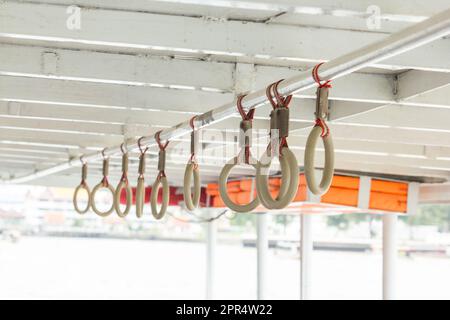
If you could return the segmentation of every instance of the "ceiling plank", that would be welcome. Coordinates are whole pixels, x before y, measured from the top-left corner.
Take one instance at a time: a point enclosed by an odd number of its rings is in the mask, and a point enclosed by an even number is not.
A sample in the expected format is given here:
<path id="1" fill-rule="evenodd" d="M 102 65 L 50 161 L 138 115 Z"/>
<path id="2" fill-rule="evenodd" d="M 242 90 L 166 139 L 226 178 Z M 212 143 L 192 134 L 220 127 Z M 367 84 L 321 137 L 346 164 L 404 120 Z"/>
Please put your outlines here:
<path id="1" fill-rule="evenodd" d="M 86 51 L 82 50 L 69 50 L 30 46 L 19 46 L 0 44 L 2 55 L 0 62 L 0 70 L 9 73 L 20 73 L 32 75 L 64 77 L 68 79 L 85 79 L 93 82 L 128 83 L 137 85 L 146 84 L 191 86 L 195 88 L 213 88 L 231 92 L 234 83 L 233 74 L 235 67 L 233 63 L 225 63 L 189 60 L 175 59 L 167 57 L 154 57 L 142 55 L 118 54 Z"/>
<path id="2" fill-rule="evenodd" d="M 170 14 L 190 15 L 195 16 L 202 15 L 221 18 L 222 17 L 233 19 L 248 17 L 248 19 L 260 19 L 264 17 L 285 13 L 319 16 L 334 16 L 346 18 L 355 16 L 363 18 L 367 16 L 367 8 L 373 5 L 380 7 L 383 20 L 403 21 L 410 22 L 412 17 L 428 17 L 448 8 L 448 2 L 444 0 L 435 0 L 431 2 L 424 0 L 417 0 L 405 2 L 398 2 L 390 0 L 364 0 L 344 2 L 337 2 L 333 0 L 282 0 L 275 2 L 271 0 L 234 0 L 230 1 L 216 0 L 129 0 L 125 2 L 118 0 L 110 0 L 106 2 L 102 0 L 77 0 L 76 4 L 83 7 L 91 7 L 142 12 L 156 12 Z M 44 2 L 49 4 L 72 5 L 74 0 L 27 0 L 27 2 L 40 3 Z"/>
<path id="3" fill-rule="evenodd" d="M 93 8 L 82 10 L 83 26 L 80 30 L 70 30 L 66 28 L 67 15 L 65 6 L 31 4 L 27 3 L 2 2 L 0 13 L 0 34 L 5 39 L 21 39 L 30 43 L 42 41 L 54 42 L 64 47 L 65 43 L 75 43 L 81 48 L 101 49 L 106 46 L 133 48 L 143 50 L 170 50 L 202 54 L 244 56 L 265 55 L 271 57 L 287 57 L 312 62 L 328 60 L 341 56 L 358 48 L 383 39 L 387 35 L 370 32 L 314 28 L 236 21 L 216 21 L 197 18 L 111 10 L 104 10 Z M 413 69 L 450 71 L 450 61 L 445 53 L 450 51 L 450 41 L 440 40 L 424 47 L 383 62 L 383 67 L 399 69 Z M 135 30 L 163 30 L 164 32 L 141 33 Z M 286 41 L 286 39 L 301 39 L 301 41 Z M 348 45 L 342 46 L 344 40 Z"/>
<path id="4" fill-rule="evenodd" d="M 177 87 L 194 89 L 215 90 L 227 92 L 233 92 L 237 79 L 237 68 L 234 63 L 223 63 L 203 61 L 190 61 L 175 59 L 152 58 L 133 55 L 103 53 L 84 51 L 67 50 L 25 46 L 0 45 L 0 50 L 4 52 L 6 58 L 0 60 L 0 74 L 40 78 L 44 80 L 56 79 L 60 81 L 91 82 L 95 84 L 112 85 L 124 85 L 141 87 L 145 86 L 153 86 L 144 90 L 154 90 L 158 86 L 176 89 Z M 366 101 L 394 101 L 393 91 L 394 77 L 387 75 L 354 73 L 334 81 L 334 89 L 331 93 L 331 99 Z M 302 70 L 282 67 L 272 67 L 255 65 L 252 77 L 254 81 L 253 86 L 259 88 L 279 80 L 292 77 L 298 74 Z M 315 97 L 314 88 L 301 93 L 302 97 Z M 46 55 L 50 55 L 52 59 L 46 59 Z"/>

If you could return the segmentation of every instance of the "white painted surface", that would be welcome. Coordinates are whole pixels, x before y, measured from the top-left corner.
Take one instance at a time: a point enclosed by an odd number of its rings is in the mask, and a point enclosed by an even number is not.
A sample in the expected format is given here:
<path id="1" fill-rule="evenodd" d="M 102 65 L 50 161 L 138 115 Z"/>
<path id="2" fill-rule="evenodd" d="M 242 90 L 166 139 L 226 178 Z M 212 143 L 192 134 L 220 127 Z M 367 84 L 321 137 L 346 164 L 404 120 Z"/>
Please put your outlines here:
<path id="1" fill-rule="evenodd" d="M 301 250 L 300 259 L 301 264 L 300 269 L 300 300 L 308 300 L 312 298 L 312 276 L 313 269 L 312 265 L 313 253 L 312 223 L 312 216 L 303 214 L 300 219 L 301 219 L 301 226 L 300 233 L 301 241 L 300 246 Z"/>
<path id="2" fill-rule="evenodd" d="M 383 300 L 393 300 L 397 299 L 397 285 L 398 281 L 397 276 L 397 261 L 398 257 L 397 238 L 397 223 L 398 219 L 397 215 L 393 214 L 384 214 L 382 220 L 383 218 L 383 289 Z"/>
<path id="3" fill-rule="evenodd" d="M 216 273 L 216 265 L 217 231 L 217 221 L 213 221 L 206 224 L 206 299 L 211 300 L 215 298 Z"/>
<path id="4" fill-rule="evenodd" d="M 268 298 L 267 293 L 268 290 L 267 285 L 267 278 L 269 274 L 268 265 L 269 246 L 268 231 L 268 213 L 264 213 L 256 215 L 257 223 L 257 300 L 265 300 Z"/>

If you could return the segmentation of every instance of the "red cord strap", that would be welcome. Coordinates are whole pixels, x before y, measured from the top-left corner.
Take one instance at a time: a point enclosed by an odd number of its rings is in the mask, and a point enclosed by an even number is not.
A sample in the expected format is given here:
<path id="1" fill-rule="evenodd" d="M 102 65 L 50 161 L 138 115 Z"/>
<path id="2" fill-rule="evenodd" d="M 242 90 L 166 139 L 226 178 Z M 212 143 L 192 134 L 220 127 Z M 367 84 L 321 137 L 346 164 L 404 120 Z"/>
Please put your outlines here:
<path id="1" fill-rule="evenodd" d="M 144 150 L 142 147 L 142 143 L 141 145 L 142 139 L 145 137 L 142 137 L 138 139 L 138 146 L 141 154 L 145 154 L 148 150 L 148 148 L 147 146 Z"/>
<path id="2" fill-rule="evenodd" d="M 155 134 L 155 139 L 158 145 L 160 150 L 163 151 L 166 149 L 169 143 L 168 139 L 165 143 L 166 144 L 162 144 L 160 139 L 160 135 L 162 131 L 163 130 L 159 131 Z"/>
<path id="3" fill-rule="evenodd" d="M 271 104 L 273 108 L 273 109 L 282 108 L 289 108 L 289 105 L 292 99 L 292 95 L 290 95 L 286 97 L 284 97 L 279 93 L 278 88 L 279 84 L 285 79 L 282 79 L 278 81 L 273 83 L 267 87 L 266 91 L 266 95 Z M 276 101 L 273 99 L 273 95 L 275 97 Z"/>
<path id="4" fill-rule="evenodd" d="M 324 120 L 320 118 L 317 118 L 315 124 L 315 126 L 317 126 L 321 127 L 322 131 L 321 136 L 323 138 L 328 137 L 330 133 L 329 127 L 328 126 Z"/>
<path id="5" fill-rule="evenodd" d="M 250 112 L 246 113 L 245 112 L 242 105 L 242 101 L 246 96 L 247 95 L 242 95 L 237 98 L 237 107 L 240 114 L 242 118 L 242 120 L 247 121 L 252 121 L 254 116 L 255 110 L 254 108 L 248 111 Z"/>
<path id="6" fill-rule="evenodd" d="M 313 68 L 312 73 L 313 78 L 318 85 L 319 85 L 319 88 L 331 88 L 332 86 L 331 84 L 331 80 L 326 80 L 326 81 L 322 83 L 322 81 L 319 76 L 318 71 L 320 67 L 320 66 L 324 64 L 324 62 L 318 64 Z"/>

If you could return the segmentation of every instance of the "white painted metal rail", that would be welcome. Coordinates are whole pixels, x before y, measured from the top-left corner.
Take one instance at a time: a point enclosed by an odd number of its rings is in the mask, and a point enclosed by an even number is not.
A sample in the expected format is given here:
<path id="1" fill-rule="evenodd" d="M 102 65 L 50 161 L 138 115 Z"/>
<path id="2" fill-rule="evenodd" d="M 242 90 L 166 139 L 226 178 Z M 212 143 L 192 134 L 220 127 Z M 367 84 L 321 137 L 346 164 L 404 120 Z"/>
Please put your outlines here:
<path id="1" fill-rule="evenodd" d="M 338 78 L 373 64 L 416 48 L 450 34 L 450 10 L 447 10 L 431 18 L 390 36 L 383 40 L 350 53 L 322 65 L 319 72 L 321 79 L 330 80 Z M 282 82 L 279 87 L 280 92 L 287 95 L 314 87 L 315 83 L 311 75 L 311 69 Z M 230 117 L 236 112 L 235 101 L 227 104 L 198 116 L 195 125 L 201 128 Z M 23 183 L 53 174 L 81 164 L 80 159 L 73 159 L 47 169 L 37 171 L 31 174 L 2 181 L 4 183 Z M 161 140 L 170 140 L 178 138 L 191 132 L 188 120 L 161 132 Z M 243 105 L 246 110 L 259 107 L 266 102 L 265 88 L 248 95 L 243 101 Z M 94 161 L 102 158 L 102 153 L 98 152 L 84 156 L 84 161 Z M 146 137 L 142 140 L 142 144 L 151 147 L 156 145 L 155 137 Z M 106 150 L 104 155 L 111 155 L 120 153 L 120 145 Z M 130 141 L 127 145 L 129 150 L 137 149 L 136 141 Z"/>

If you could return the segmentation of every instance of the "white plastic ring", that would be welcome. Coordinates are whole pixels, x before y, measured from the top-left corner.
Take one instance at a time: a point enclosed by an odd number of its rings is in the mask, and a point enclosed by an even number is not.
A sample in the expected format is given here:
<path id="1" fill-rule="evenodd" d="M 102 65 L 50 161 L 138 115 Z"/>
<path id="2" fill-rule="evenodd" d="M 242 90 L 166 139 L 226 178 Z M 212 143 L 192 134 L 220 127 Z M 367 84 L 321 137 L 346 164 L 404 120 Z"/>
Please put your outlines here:
<path id="1" fill-rule="evenodd" d="M 136 190 L 136 201 L 135 199 L 136 205 L 136 214 L 137 218 L 141 218 L 143 216 L 143 212 L 145 199 L 145 182 L 143 177 L 139 177 L 138 180 Z"/>
<path id="2" fill-rule="evenodd" d="M 232 210 L 236 212 L 242 212 L 240 213 L 250 212 L 256 208 L 260 203 L 260 201 L 257 195 L 255 197 L 251 202 L 245 205 L 239 205 L 233 202 L 230 198 L 227 191 L 227 184 L 228 176 L 230 175 L 231 171 L 238 163 L 239 155 L 229 161 L 223 168 L 220 174 L 219 181 L 219 192 L 222 199 L 226 206 Z M 255 165 L 251 164 L 256 170 L 259 165 L 258 161 L 252 157 L 250 159 L 250 163 L 256 163 Z"/>
<path id="3" fill-rule="evenodd" d="M 77 186 L 74 192 L 73 199 L 73 204 L 76 212 L 80 214 L 84 214 L 88 211 L 91 206 L 91 193 L 89 187 L 85 184 L 79 184 L 81 185 Z M 80 209 L 78 205 L 78 193 L 83 189 L 87 192 L 88 198 L 86 206 L 84 209 Z"/>
<path id="4" fill-rule="evenodd" d="M 169 202 L 169 191 L 170 193 L 168 182 L 166 177 L 162 176 L 154 182 L 152 187 L 151 198 L 151 204 L 152 214 L 154 218 L 158 220 L 162 219 L 165 215 Z M 158 195 L 160 187 L 162 187 L 162 203 L 159 212 L 157 206 L 158 202 Z"/>
<path id="5" fill-rule="evenodd" d="M 322 128 L 319 126 L 315 126 L 308 137 L 305 149 L 305 154 L 304 161 L 306 182 L 310 191 L 314 194 L 320 196 L 326 193 L 330 188 L 334 173 L 334 148 L 332 138 L 330 133 L 326 136 L 322 138 L 325 151 L 325 163 L 323 171 L 323 175 L 319 186 L 316 181 L 314 161 L 317 142 L 322 133 Z"/>
<path id="6" fill-rule="evenodd" d="M 295 197 L 298 189 L 299 172 L 298 163 L 295 156 L 289 148 L 282 148 L 282 156 L 279 158 L 281 167 L 282 174 L 280 190 L 278 195 L 275 200 L 272 197 L 268 185 L 268 168 L 271 162 L 271 157 L 265 154 L 266 159 L 262 158 L 258 167 L 256 176 L 257 190 L 258 196 L 262 204 L 268 209 L 282 209 L 289 205 Z M 266 165 L 262 165 L 263 162 Z M 266 170 L 267 172 L 262 172 Z"/>
<path id="7" fill-rule="evenodd" d="M 186 166 L 184 178 L 184 187 L 183 185 L 184 201 L 187 209 L 191 211 L 198 207 L 200 200 L 201 193 L 200 176 L 197 164 L 190 161 Z M 192 177 L 194 181 L 193 187 L 193 191 L 191 194 L 191 187 Z"/>
<path id="8" fill-rule="evenodd" d="M 114 200 L 114 204 L 115 210 L 118 216 L 122 218 L 127 216 L 131 208 L 132 202 L 132 190 L 130 185 L 124 181 L 122 180 L 117 187 L 115 191 Z M 120 204 L 122 190 L 125 190 L 126 196 L 126 206 L 124 210 L 122 211 Z"/>
<path id="9" fill-rule="evenodd" d="M 98 215 L 102 217 L 106 217 L 110 215 L 113 212 L 114 208 L 114 200 L 111 204 L 111 206 L 108 210 L 101 212 L 97 207 L 95 201 L 95 197 L 97 193 L 100 189 L 105 188 L 110 191 L 113 197 L 115 192 L 113 187 L 109 184 L 105 187 L 103 182 L 101 182 L 95 186 L 92 192 L 91 197 L 91 202 L 92 210 Z"/>

